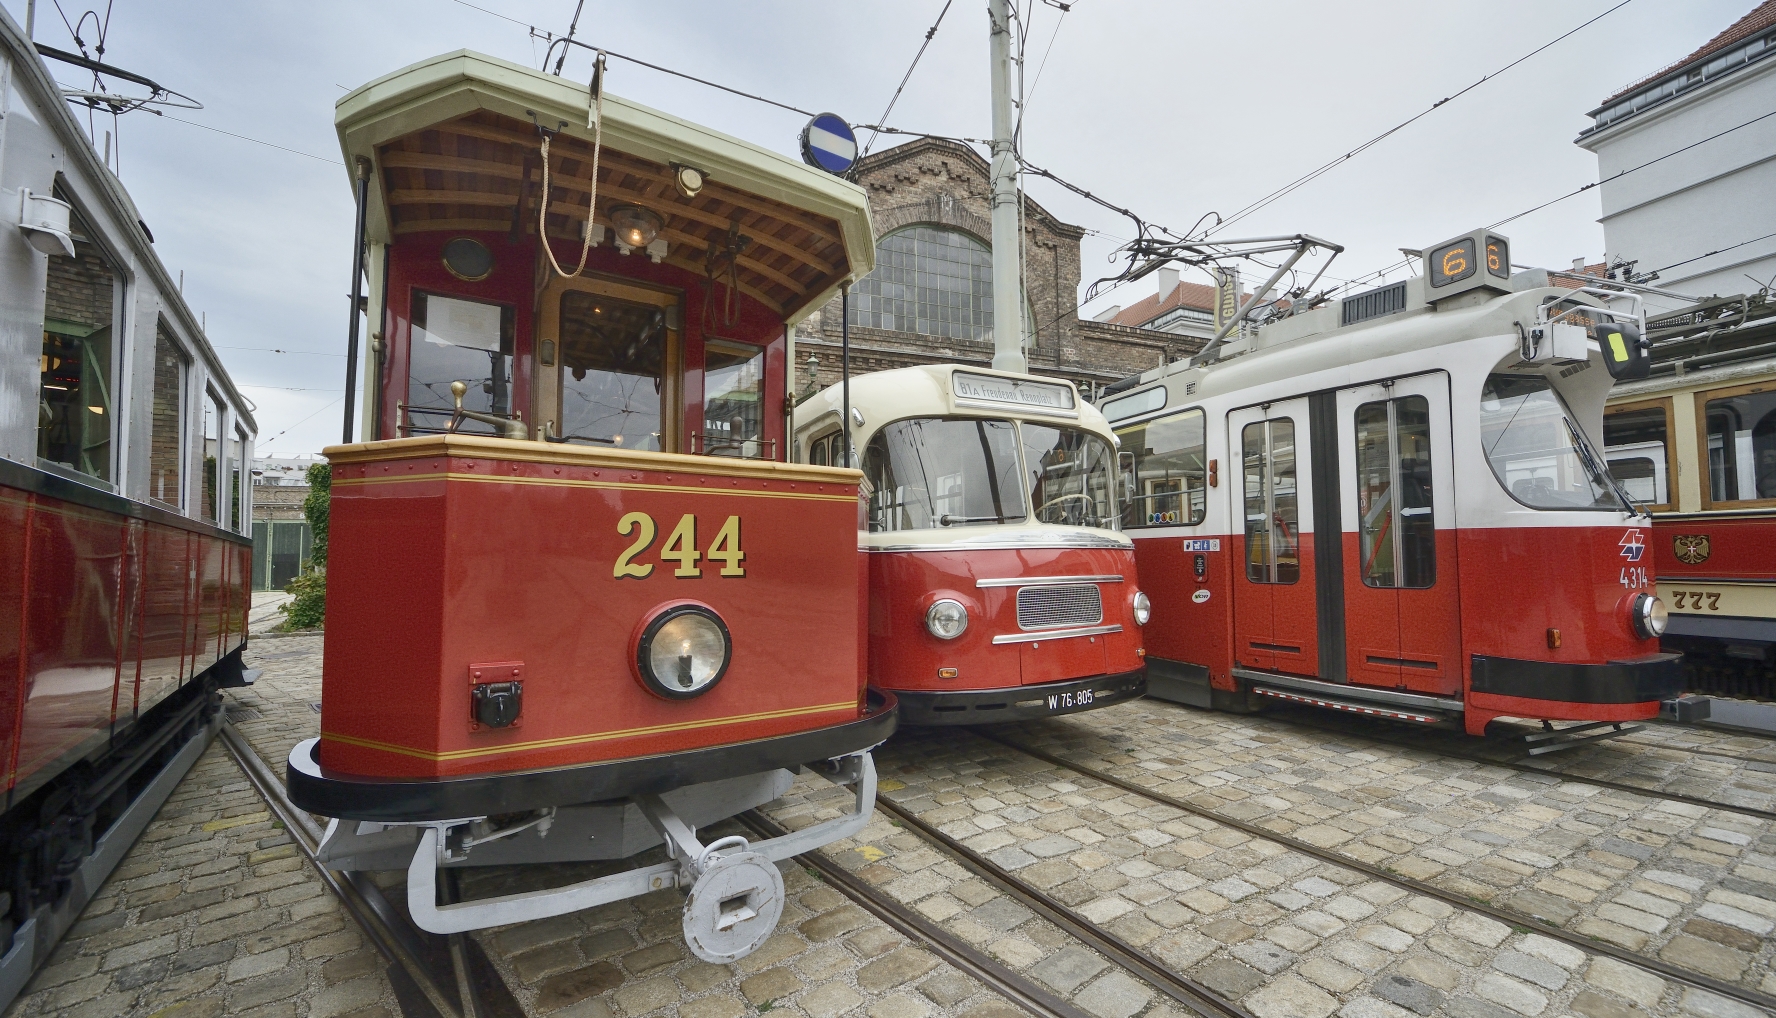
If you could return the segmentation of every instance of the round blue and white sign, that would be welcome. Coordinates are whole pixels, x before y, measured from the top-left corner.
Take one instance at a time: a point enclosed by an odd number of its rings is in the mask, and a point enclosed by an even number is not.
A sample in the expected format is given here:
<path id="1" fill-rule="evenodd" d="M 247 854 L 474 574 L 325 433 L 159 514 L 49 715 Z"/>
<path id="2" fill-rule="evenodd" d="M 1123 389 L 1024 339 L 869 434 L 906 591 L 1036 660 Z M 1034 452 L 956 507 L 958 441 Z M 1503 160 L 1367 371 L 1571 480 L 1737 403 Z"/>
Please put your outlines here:
<path id="1" fill-rule="evenodd" d="M 849 170 L 856 160 L 858 148 L 855 136 L 849 125 L 836 114 L 824 113 L 812 119 L 804 129 L 800 139 L 803 160 L 808 164 L 835 174 L 841 174 Z"/>

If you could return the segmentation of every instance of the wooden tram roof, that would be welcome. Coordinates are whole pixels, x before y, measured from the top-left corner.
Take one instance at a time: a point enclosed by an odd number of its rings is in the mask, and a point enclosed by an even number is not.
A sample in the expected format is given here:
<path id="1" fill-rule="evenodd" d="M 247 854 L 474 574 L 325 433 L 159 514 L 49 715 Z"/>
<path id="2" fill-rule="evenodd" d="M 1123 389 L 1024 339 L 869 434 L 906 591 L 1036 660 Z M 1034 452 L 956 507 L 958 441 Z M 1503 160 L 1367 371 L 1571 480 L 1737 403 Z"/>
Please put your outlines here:
<path id="1" fill-rule="evenodd" d="M 388 244 L 404 234 L 429 231 L 493 231 L 535 237 L 542 188 L 539 124 L 561 132 L 551 141 L 549 234 L 564 265 L 574 264 L 590 191 L 592 143 L 586 85 L 463 49 L 423 61 L 357 88 L 336 103 L 336 123 L 348 168 L 367 157 L 375 169 L 368 213 L 369 239 Z M 713 248 L 722 279 L 731 225 L 750 241 L 738 258 L 738 287 L 794 323 L 825 302 L 842 283 L 859 279 L 873 268 L 874 240 L 865 191 L 849 182 L 771 151 L 605 93 L 595 219 L 609 228 L 608 209 L 618 203 L 637 204 L 662 215 L 668 262 L 702 276 Z M 683 198 L 674 182 L 673 162 L 696 167 L 707 176 L 698 197 Z"/>

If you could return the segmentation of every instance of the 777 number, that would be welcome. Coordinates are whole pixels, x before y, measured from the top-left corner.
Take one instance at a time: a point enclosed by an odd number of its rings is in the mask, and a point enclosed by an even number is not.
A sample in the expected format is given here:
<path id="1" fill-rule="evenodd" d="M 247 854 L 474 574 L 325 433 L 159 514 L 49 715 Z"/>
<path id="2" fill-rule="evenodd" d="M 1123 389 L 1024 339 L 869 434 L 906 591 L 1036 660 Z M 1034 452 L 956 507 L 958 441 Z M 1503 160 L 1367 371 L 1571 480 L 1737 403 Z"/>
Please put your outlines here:
<path id="1" fill-rule="evenodd" d="M 739 516 L 728 516 L 705 551 L 698 552 L 697 519 L 693 514 L 683 514 L 657 555 L 660 560 L 678 562 L 672 574 L 678 578 L 696 578 L 704 575 L 699 563 L 703 559 L 723 563 L 718 575 L 725 577 L 745 577 L 744 554 L 741 545 L 741 521 Z M 652 575 L 655 563 L 635 561 L 637 557 L 647 551 L 656 537 L 657 527 L 652 517 L 643 512 L 631 512 L 621 518 L 617 526 L 618 535 L 636 535 L 632 543 L 618 556 L 613 567 L 613 578 L 645 578 Z"/>

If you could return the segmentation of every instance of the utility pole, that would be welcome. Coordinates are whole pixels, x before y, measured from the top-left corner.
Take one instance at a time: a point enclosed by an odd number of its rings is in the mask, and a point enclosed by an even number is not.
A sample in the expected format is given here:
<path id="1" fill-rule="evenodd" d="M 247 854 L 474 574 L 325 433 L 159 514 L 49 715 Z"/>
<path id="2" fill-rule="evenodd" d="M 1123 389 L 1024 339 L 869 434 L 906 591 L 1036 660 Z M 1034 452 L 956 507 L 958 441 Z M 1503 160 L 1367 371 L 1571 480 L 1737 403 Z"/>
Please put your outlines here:
<path id="1" fill-rule="evenodd" d="M 1028 372 L 1028 366 L 1023 350 L 1023 313 L 1017 183 L 1017 164 L 1013 148 L 1011 30 L 1009 0 L 989 0 L 992 116 L 991 163 L 991 236 L 993 265 L 995 350 L 991 366 L 1001 371 Z"/>

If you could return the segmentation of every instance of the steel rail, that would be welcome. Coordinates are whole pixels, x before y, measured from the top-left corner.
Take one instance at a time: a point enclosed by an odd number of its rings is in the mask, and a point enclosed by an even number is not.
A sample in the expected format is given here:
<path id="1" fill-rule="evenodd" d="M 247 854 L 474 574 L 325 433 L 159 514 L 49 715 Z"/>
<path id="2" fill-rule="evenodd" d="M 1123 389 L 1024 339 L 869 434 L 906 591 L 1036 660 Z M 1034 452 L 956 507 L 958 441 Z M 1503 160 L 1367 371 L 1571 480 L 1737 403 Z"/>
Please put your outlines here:
<path id="1" fill-rule="evenodd" d="M 1279 721 L 1316 731 L 1363 739 L 1407 749 L 1436 753 L 1440 755 L 1596 786 L 1643 796 L 1685 803 L 1719 811 L 1736 813 L 1768 821 L 1776 821 L 1776 811 L 1723 803 L 1683 793 L 1662 791 L 1656 788 L 1603 778 L 1582 776 L 1551 768 L 1534 766 L 1519 760 L 1496 759 L 1477 753 L 1466 752 L 1453 747 L 1427 747 L 1379 734 L 1318 724 L 1298 717 L 1275 717 Z"/>
<path id="2" fill-rule="evenodd" d="M 1391 871 L 1219 813 L 1084 764 L 971 728 L 977 737 L 1177 809 L 1326 862 L 1357 871 L 1409 891 L 1437 899 L 1465 911 L 1476 912 L 1510 926 L 1524 927 L 1594 955 L 1601 954 L 1672 979 L 1775 1012 L 1776 997 L 1739 986 L 1576 934 L 1527 914 L 1504 910 Z"/>
<path id="3" fill-rule="evenodd" d="M 330 870 L 318 859 L 317 852 L 322 832 L 310 816 L 287 799 L 282 784 L 231 723 L 222 724 L 222 744 L 290 834 L 293 841 L 331 892 L 337 897 L 384 959 L 410 979 L 439 1018 L 464 1018 L 464 1014 L 439 983 L 428 965 L 405 943 L 391 920 L 394 911 L 377 886 L 364 874 Z"/>
<path id="4" fill-rule="evenodd" d="M 1082 941 L 1202 1018 L 1252 1018 L 1256 1016 L 1201 983 L 1174 971 L 1134 945 L 1086 920 L 1067 906 L 914 815 L 880 793 L 876 800 L 878 807 L 958 857 L 973 871 L 1010 893 L 1016 899 L 1075 938 Z"/>
<path id="5" fill-rule="evenodd" d="M 797 858 L 817 870 L 823 879 L 857 904 L 909 939 L 927 948 L 954 967 L 971 976 L 1018 1007 L 1033 1014 L 1063 1018 L 1095 1018 L 1091 1014 L 1044 989 L 933 922 L 877 891 L 873 886 L 819 852 L 811 852 Z M 789 832 L 756 810 L 741 814 L 737 819 L 762 837 L 779 837 Z"/>

